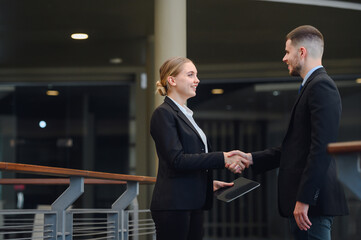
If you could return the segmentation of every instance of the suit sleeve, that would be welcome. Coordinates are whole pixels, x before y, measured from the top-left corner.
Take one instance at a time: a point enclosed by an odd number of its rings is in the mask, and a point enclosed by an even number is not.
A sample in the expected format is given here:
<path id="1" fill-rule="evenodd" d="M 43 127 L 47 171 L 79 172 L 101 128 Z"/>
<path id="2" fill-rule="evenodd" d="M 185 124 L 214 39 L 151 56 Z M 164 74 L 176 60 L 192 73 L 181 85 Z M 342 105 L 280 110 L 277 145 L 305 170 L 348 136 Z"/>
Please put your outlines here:
<path id="1" fill-rule="evenodd" d="M 277 147 L 273 148 L 270 148 L 263 151 L 253 152 L 252 151 L 252 155 L 253 163 L 252 168 L 256 174 L 259 173 L 274 169 L 279 167 L 280 165 L 281 147 Z"/>
<path id="2" fill-rule="evenodd" d="M 223 152 L 201 153 L 185 153 L 184 148 L 180 140 L 179 131 L 182 131 L 177 124 L 175 115 L 167 109 L 163 108 L 157 108 L 154 112 L 151 121 L 151 134 L 155 142 L 159 159 L 163 161 L 165 160 L 170 168 L 177 170 L 190 170 L 211 169 L 224 168 L 224 161 Z"/>
<path id="3" fill-rule="evenodd" d="M 314 83 L 309 90 L 308 103 L 310 113 L 311 129 L 311 143 L 305 168 L 303 172 L 297 197 L 298 201 L 312 205 L 316 204 L 319 193 L 322 188 L 331 160 L 331 156 L 327 152 L 327 144 L 336 140 L 338 132 L 340 115 L 341 115 L 341 102 L 338 91 L 332 80 L 325 79 Z"/>

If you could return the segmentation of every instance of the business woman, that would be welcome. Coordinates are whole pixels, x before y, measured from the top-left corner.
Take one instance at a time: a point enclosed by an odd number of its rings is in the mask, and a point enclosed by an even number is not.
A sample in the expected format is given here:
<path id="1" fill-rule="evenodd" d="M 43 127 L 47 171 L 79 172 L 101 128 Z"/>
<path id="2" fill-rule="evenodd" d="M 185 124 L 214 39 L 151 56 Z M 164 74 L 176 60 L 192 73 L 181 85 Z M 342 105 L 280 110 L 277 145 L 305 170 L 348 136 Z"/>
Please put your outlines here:
<path id="1" fill-rule="evenodd" d="M 192 116 L 193 112 L 185 105 L 188 99 L 195 96 L 199 81 L 196 68 L 191 60 L 181 57 L 175 57 L 164 62 L 160 69 L 160 80 L 156 82 L 157 92 L 165 97 L 164 101 L 154 112 L 151 119 L 150 128 L 151 135 L 155 142 L 159 163 L 157 178 L 150 207 L 153 219 L 155 223 L 157 240 L 201 240 L 203 233 L 203 210 L 209 209 L 212 205 L 213 191 L 234 184 L 218 181 L 213 181 L 211 169 L 219 169 L 227 167 L 233 172 L 239 172 L 244 169 L 247 162 L 241 162 L 237 151 L 227 152 L 211 152 L 206 136 L 194 120 Z M 235 155 L 230 157 L 227 155 Z"/>

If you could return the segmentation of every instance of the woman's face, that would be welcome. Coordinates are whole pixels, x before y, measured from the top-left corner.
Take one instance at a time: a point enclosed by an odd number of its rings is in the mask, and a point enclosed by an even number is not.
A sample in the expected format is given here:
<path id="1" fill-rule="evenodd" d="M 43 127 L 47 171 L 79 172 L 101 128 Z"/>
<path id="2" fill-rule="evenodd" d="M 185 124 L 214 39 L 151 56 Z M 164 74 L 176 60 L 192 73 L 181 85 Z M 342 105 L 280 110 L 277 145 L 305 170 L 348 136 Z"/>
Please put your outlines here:
<path id="1" fill-rule="evenodd" d="M 172 86 L 172 89 L 181 97 L 185 100 L 192 97 L 196 96 L 196 89 L 200 81 L 197 76 L 197 70 L 195 66 L 192 62 L 188 62 L 183 65 L 181 72 L 178 75 L 174 77 L 174 81 L 175 85 Z"/>

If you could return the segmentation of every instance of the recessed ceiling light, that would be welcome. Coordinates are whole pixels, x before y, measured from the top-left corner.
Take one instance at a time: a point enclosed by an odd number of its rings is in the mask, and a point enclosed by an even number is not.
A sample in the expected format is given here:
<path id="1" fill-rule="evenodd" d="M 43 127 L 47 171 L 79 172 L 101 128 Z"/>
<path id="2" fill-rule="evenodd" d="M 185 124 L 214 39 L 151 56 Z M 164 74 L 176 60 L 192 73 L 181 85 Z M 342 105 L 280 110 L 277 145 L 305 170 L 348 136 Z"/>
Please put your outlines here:
<path id="1" fill-rule="evenodd" d="M 211 93 L 212 91 L 212 94 L 223 94 L 224 92 L 224 90 L 222 89 L 212 89 Z"/>
<path id="2" fill-rule="evenodd" d="M 48 96 L 58 96 L 59 95 L 59 91 L 55 90 L 47 90 L 46 93 Z"/>
<path id="3" fill-rule="evenodd" d="M 356 80 L 356 84 L 357 83 L 361 84 L 361 78 L 357 78 Z"/>
<path id="4" fill-rule="evenodd" d="M 39 127 L 41 128 L 45 128 L 47 125 L 47 123 L 43 120 L 42 119 L 39 123 Z"/>
<path id="5" fill-rule="evenodd" d="M 72 39 L 79 40 L 84 40 L 88 38 L 88 34 L 84 33 L 73 33 L 71 36 Z"/>
<path id="6" fill-rule="evenodd" d="M 118 64 L 122 63 L 123 60 L 120 58 L 112 58 L 108 61 L 112 64 Z"/>

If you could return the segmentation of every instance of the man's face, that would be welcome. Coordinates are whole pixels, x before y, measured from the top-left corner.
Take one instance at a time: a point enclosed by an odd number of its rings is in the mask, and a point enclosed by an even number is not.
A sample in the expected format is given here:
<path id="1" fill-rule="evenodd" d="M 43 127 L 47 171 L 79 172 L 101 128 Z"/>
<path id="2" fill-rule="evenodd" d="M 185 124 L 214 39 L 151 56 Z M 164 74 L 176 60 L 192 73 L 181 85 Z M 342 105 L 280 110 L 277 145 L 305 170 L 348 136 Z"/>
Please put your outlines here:
<path id="1" fill-rule="evenodd" d="M 285 49 L 285 55 L 283 58 L 283 62 L 285 62 L 288 66 L 289 74 L 292 76 L 299 76 L 302 69 L 302 65 L 300 60 L 299 49 L 294 46 L 291 44 L 291 40 L 287 40 L 286 42 Z"/>

